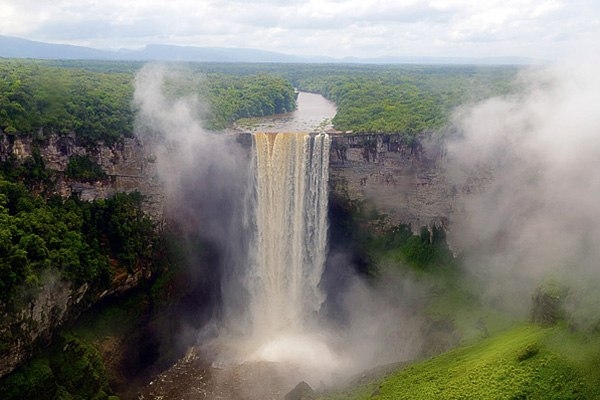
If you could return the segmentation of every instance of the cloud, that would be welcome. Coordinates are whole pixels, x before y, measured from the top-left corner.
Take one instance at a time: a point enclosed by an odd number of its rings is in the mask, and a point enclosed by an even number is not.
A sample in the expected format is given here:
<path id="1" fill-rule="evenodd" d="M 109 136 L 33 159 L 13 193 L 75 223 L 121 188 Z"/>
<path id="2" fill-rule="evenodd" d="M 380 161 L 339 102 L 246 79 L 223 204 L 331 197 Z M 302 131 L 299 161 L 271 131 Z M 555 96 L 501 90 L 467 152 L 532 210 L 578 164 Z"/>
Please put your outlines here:
<path id="1" fill-rule="evenodd" d="M 235 140 L 234 135 L 218 134 L 203 129 L 201 118 L 208 108 L 197 96 L 182 96 L 175 98 L 164 88 L 179 84 L 193 86 L 195 77 L 184 69 L 150 64 L 141 69 L 136 76 L 134 102 L 138 111 L 136 117 L 136 134 L 143 140 L 147 140 L 155 150 L 158 175 L 164 187 L 166 216 L 177 223 L 184 233 L 202 231 L 206 239 L 235 262 L 241 258 L 236 249 L 241 231 L 239 225 L 233 225 L 241 219 L 238 214 L 244 208 L 240 204 L 244 198 L 248 166 L 248 153 Z"/>
<path id="2" fill-rule="evenodd" d="M 272 0 L 245 2 L 237 0 L 216 0 L 201 2 L 182 0 L 167 2 L 152 0 L 142 2 L 107 0 L 102 2 L 59 0 L 51 2 L 36 0 L 4 0 L 0 6 L 0 34 L 22 36 L 33 39 L 108 48 L 139 47 L 149 43 L 163 43 L 189 45 L 261 48 L 300 55 L 315 54 L 338 56 L 418 55 L 463 56 L 481 56 L 508 55 L 558 58 L 576 41 L 588 39 L 600 30 L 598 6 L 591 0 L 568 1 L 564 0 L 490 0 L 479 2 L 460 0 L 401 1 L 349 0 L 292 1 Z"/>
<path id="3" fill-rule="evenodd" d="M 535 286 L 550 277 L 582 282 L 600 282 L 600 251 L 595 244 L 600 242 L 600 209 L 597 203 L 600 193 L 600 114 L 596 111 L 600 100 L 600 79 L 598 75 L 598 60 L 573 62 L 524 72 L 519 79 L 520 93 L 512 96 L 491 99 L 463 111 L 457 116 L 455 127 L 462 137 L 450 144 L 449 153 L 452 180 L 460 187 L 467 181 L 480 183 L 470 187 L 472 194 L 465 197 L 460 217 L 455 218 L 450 239 L 463 253 L 473 274 L 478 277 L 488 296 L 496 301 L 504 301 L 522 311 L 529 309 L 529 300 Z"/>

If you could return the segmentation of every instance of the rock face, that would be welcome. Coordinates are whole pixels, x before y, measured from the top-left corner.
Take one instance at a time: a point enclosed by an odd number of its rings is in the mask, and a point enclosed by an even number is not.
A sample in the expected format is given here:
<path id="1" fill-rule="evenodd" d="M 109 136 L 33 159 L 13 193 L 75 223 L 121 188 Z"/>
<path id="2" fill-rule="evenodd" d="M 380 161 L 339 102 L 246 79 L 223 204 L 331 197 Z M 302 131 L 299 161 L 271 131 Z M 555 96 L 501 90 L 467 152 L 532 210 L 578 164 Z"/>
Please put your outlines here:
<path id="1" fill-rule="evenodd" d="M 92 200 L 109 197 L 117 192 L 140 191 L 145 197 L 144 211 L 156 222 L 162 222 L 162 191 L 157 179 L 150 146 L 144 146 L 137 138 L 125 138 L 122 143 L 111 146 L 99 145 L 93 148 L 87 148 L 77 143 L 75 136 L 64 136 L 52 135 L 48 137 L 22 136 L 7 135 L 0 132 L 0 162 L 13 157 L 19 161 L 31 156 L 34 148 L 38 148 L 47 168 L 53 170 L 57 178 L 56 187 L 57 194 L 68 196 L 77 192 L 82 200 Z M 4 304 L 0 304 L 0 376 L 9 373 L 31 356 L 35 343 L 49 341 L 54 330 L 68 320 L 73 318 L 99 300 L 110 295 L 131 289 L 150 277 L 150 269 L 146 266 L 141 266 L 132 272 L 122 271 L 117 275 L 109 289 L 101 293 L 92 293 L 87 283 L 76 288 L 72 283 L 50 275 L 43 277 L 41 288 L 22 295 L 18 302 L 18 310 L 9 312 Z M 86 155 L 107 173 L 109 179 L 90 183 L 83 183 L 68 179 L 64 173 L 71 155 Z"/>
<path id="2" fill-rule="evenodd" d="M 330 189 L 336 194 L 353 201 L 366 202 L 373 207 L 375 211 L 386 216 L 384 223 L 389 226 L 404 224 L 410 225 L 415 232 L 423 226 L 434 226 L 446 228 L 450 217 L 454 210 L 456 190 L 446 179 L 443 169 L 445 157 L 445 148 L 442 143 L 433 139 L 431 135 L 423 134 L 409 143 L 399 134 L 365 134 L 347 135 L 339 134 L 333 136 L 330 159 Z"/>
<path id="3" fill-rule="evenodd" d="M 109 197 L 118 192 L 125 192 L 138 191 L 146 197 L 145 212 L 156 221 L 160 221 L 162 217 L 162 192 L 156 174 L 155 158 L 152 152 L 152 146 L 143 143 L 137 138 L 123 138 L 122 142 L 109 146 L 101 144 L 91 148 L 78 143 L 74 135 L 52 135 L 41 137 L 33 135 L 8 135 L 0 132 L 0 161 L 5 161 L 11 157 L 15 157 L 19 161 L 31 156 L 34 148 L 38 148 L 47 168 L 54 171 L 57 176 L 56 192 L 62 196 L 67 197 L 74 193 L 78 193 L 81 199 L 88 201 Z M 64 173 L 70 158 L 74 155 L 86 155 L 92 161 L 99 165 L 108 176 L 108 180 L 89 183 L 80 182 L 68 179 Z"/>
<path id="4" fill-rule="evenodd" d="M 408 223 L 416 232 L 423 226 L 435 226 L 447 229 L 450 218 L 455 211 L 456 198 L 466 189 L 457 189 L 446 180 L 444 171 L 445 147 L 425 134 L 408 143 L 401 135 L 367 134 L 349 135 L 333 135 L 330 158 L 330 191 L 348 201 L 367 202 L 377 213 L 385 215 L 381 228 Z M 65 197 L 77 192 L 83 201 L 109 197 L 116 192 L 140 191 L 146 198 L 145 212 L 158 223 L 163 219 L 162 207 L 163 201 L 162 187 L 158 181 L 152 146 L 135 138 L 126 138 L 120 143 L 110 146 L 99 145 L 91 148 L 80 145 L 74 136 L 52 136 L 44 137 L 7 135 L 0 132 L 0 162 L 13 157 L 20 161 L 31 155 L 34 148 L 38 148 L 47 167 L 55 172 L 57 179 L 57 193 Z M 121 274 L 105 293 L 92 293 L 87 285 L 74 287 L 68 282 L 49 277 L 46 285 L 23 300 L 19 313 L 8 313 L 0 303 L 0 376 L 7 374 L 29 357 L 35 342 L 49 340 L 53 331 L 67 320 L 76 316 L 99 299 L 134 287 L 149 277 L 149 271 L 140 270 Z M 108 179 L 90 183 L 77 182 L 66 177 L 64 173 L 71 155 L 86 155 L 106 172 Z M 247 136 L 240 135 L 240 140 L 248 140 Z"/>
<path id="5" fill-rule="evenodd" d="M 47 340 L 51 328 L 59 326 L 64 320 L 71 303 L 82 300 L 77 295 L 79 290 L 72 291 L 69 283 L 55 279 L 42 288 L 36 296 L 28 302 L 27 307 L 23 307 L 17 314 L 7 314 L 0 315 L 0 335 L 5 336 L 10 335 L 12 340 L 7 352 L 3 350 L 0 356 L 0 376 L 7 374 L 30 357 L 32 344 L 39 340 Z M 86 288 L 80 288 L 84 293 Z"/>
<path id="6" fill-rule="evenodd" d="M 313 390 L 306 382 L 302 381 L 292 390 L 285 395 L 285 400 L 313 400 L 316 398 L 315 394 Z"/>

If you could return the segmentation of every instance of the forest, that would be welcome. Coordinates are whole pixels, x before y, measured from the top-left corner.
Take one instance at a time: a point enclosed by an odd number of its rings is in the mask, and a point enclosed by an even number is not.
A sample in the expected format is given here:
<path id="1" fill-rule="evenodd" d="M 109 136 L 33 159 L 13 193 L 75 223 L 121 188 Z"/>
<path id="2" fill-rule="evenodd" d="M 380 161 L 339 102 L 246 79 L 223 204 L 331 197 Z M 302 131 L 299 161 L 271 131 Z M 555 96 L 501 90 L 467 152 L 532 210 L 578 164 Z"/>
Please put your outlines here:
<path id="1" fill-rule="evenodd" d="M 82 201 L 76 196 L 66 199 L 51 193 L 54 171 L 48 170 L 37 151 L 33 157 L 20 164 L 13 160 L 2 163 L 0 174 L 0 200 L 2 248 L 0 255 L 0 282 L 3 311 L 16 311 L 25 299 L 20 297 L 38 288 L 48 274 L 54 274 L 77 285 L 88 284 L 96 290 L 105 289 L 109 286 L 116 271 L 110 263 L 131 271 L 137 264 L 149 264 L 154 253 L 158 235 L 153 223 L 141 210 L 142 196 L 138 193 L 119 193 L 109 199 L 90 202 Z M 1 338 L 4 345 L 6 338 Z"/>
<path id="2" fill-rule="evenodd" d="M 402 133 L 410 137 L 425 131 L 439 131 L 446 126 L 455 107 L 496 95 L 508 94 L 515 89 L 511 88 L 510 79 L 516 71 L 509 67 L 490 69 L 445 67 L 418 68 L 414 67 L 401 70 L 390 68 L 368 70 L 360 70 L 354 73 L 342 69 L 332 71 L 328 74 L 298 77 L 298 86 L 304 90 L 319 93 L 336 103 L 338 110 L 333 122 L 337 130 L 361 133 Z"/>
<path id="3" fill-rule="evenodd" d="M 50 170 L 35 145 L 29 158 L 6 157 L 0 164 L 0 355 L 19 339 L 13 325 L 19 312 L 47 284 L 56 280 L 90 288 L 79 310 L 49 338 L 29 344 L 34 358 L 0 380 L 0 398 L 99 399 L 135 398 L 128 390 L 186 354 L 173 337 L 190 327 L 170 319 L 174 315 L 192 315 L 197 324 L 206 321 L 201 302 L 207 307 L 219 302 L 208 292 L 219 283 L 185 270 L 189 262 L 204 267 L 224 257 L 200 232 L 182 233 L 183 228 L 152 220 L 144 211 L 144 196 L 135 191 L 86 202 L 76 194 L 64 199 L 55 193 L 59 174 L 73 181 L 91 183 L 109 180 L 107 172 L 85 155 L 72 155 L 64 171 Z M 600 398 L 599 376 L 600 340 L 597 327 L 577 327 L 565 305 L 575 297 L 565 287 L 544 281 L 531 296 L 532 311 L 523 319 L 513 317 L 480 300 L 475 282 L 464 279 L 461 260 L 448 245 L 443 228 L 425 227 L 415 234 L 414 227 L 403 225 L 377 231 L 372 228 L 385 217 L 367 204 L 345 197 L 330 196 L 330 239 L 350 250 L 352 272 L 376 288 L 391 272 L 425 288 L 426 300 L 417 307 L 425 322 L 422 331 L 428 346 L 416 364 L 360 380 L 359 384 L 318 394 L 319 398 L 336 399 L 373 398 L 532 398 L 580 399 Z M 230 128 L 237 119 L 292 112 L 296 107 L 297 90 L 318 93 L 337 104 L 334 129 L 349 133 L 394 133 L 404 135 L 408 143 L 422 133 L 445 136 L 455 108 L 494 96 L 507 96 L 520 91 L 514 79 L 520 71 L 517 67 L 309 64 L 193 64 L 168 64 L 164 91 L 174 99 L 193 96 L 201 100 L 198 115 L 205 129 L 218 132 Z M 72 135 L 92 152 L 96 145 L 113 145 L 135 134 L 134 79 L 142 63 L 108 61 L 0 60 L 0 133 L 7 137 L 32 135 L 39 145 L 51 134 Z M 120 276 L 149 268 L 152 277 L 127 293 L 98 300 Z M 116 367 L 111 340 L 125 345 L 124 360 Z M 149 327 L 173 340 L 161 344 Z"/>
<path id="4" fill-rule="evenodd" d="M 101 140 L 109 144 L 113 143 L 121 137 L 131 136 L 133 132 L 133 115 L 131 107 L 132 90 L 130 74 L 89 73 L 83 70 L 53 68 L 34 62 L 21 62 L 10 60 L 3 60 L 0 64 L 0 129 L 9 134 L 18 133 L 51 133 L 64 134 L 73 133 L 91 145 Z"/>
<path id="5" fill-rule="evenodd" d="M 406 65 L 366 65 L 320 64 L 310 65 L 296 64 L 286 65 L 274 64 L 258 65 L 254 64 L 212 65 L 196 65 L 199 70 L 217 73 L 227 72 L 242 76 L 254 75 L 259 71 L 284 78 L 299 90 L 320 94 L 337 104 L 338 111 L 333 121 L 335 128 L 341 131 L 351 131 L 357 133 L 405 133 L 408 137 L 424 131 L 442 131 L 456 107 L 476 102 L 489 97 L 514 93 L 520 89 L 514 85 L 514 78 L 520 69 L 513 66 L 432 66 Z"/>
<path id="6" fill-rule="evenodd" d="M 321 94 L 336 103 L 338 112 L 333 121 L 336 129 L 343 131 L 379 133 L 403 133 L 411 137 L 420 132 L 440 130 L 447 123 L 454 107 L 496 95 L 508 94 L 516 90 L 511 84 L 518 69 L 514 67 L 400 66 L 377 66 L 246 64 L 191 64 L 184 67 L 178 66 L 173 69 L 182 72 L 172 78 L 170 91 L 174 95 L 195 95 L 207 101 L 210 107 L 201 114 L 208 129 L 220 130 L 238 119 L 289 112 L 295 109 L 294 87 L 300 90 Z M 7 133 L 53 132 L 63 134 L 72 132 L 91 144 L 102 141 L 109 145 L 119 138 L 132 136 L 134 115 L 131 103 L 133 92 L 132 82 L 134 73 L 142 66 L 138 63 L 58 61 L 32 61 L 24 62 L 4 60 L 0 64 L 0 129 Z"/>
<path id="7" fill-rule="evenodd" d="M 4 60 L 0 62 L 0 128 L 7 134 L 55 133 L 62 134 L 74 133 L 80 140 L 92 146 L 99 142 L 110 145 L 123 137 L 132 137 L 134 127 L 134 110 L 132 104 L 135 67 L 127 63 L 123 68 L 125 72 L 113 71 L 107 66 L 97 71 L 78 68 L 76 63 L 71 67 L 60 67 L 44 62 Z M 199 73 L 168 82 L 173 96 L 194 95 L 207 99 L 210 106 L 203 116 L 208 129 L 222 129 L 235 120 L 244 117 L 263 116 L 295 110 L 295 92 L 290 83 L 278 77 L 258 74 L 244 77 L 216 73 L 208 74 Z"/>

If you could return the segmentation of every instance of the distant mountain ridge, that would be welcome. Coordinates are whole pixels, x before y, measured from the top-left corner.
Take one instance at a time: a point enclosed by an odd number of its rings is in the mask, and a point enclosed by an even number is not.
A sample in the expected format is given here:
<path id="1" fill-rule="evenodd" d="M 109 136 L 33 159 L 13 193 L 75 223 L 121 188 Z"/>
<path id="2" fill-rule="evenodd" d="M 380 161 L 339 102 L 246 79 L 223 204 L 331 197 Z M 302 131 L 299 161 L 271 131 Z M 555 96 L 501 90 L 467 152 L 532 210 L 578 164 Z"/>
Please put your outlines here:
<path id="1" fill-rule="evenodd" d="M 51 59 L 99 59 L 106 58 L 107 55 L 105 51 L 84 47 L 71 45 L 55 44 L 40 42 L 14 37 L 0 35 L 0 57 L 11 58 L 28 58 Z"/>
<path id="2" fill-rule="evenodd" d="M 0 35 L 0 57 L 9 58 L 92 60 L 154 61 L 220 62 L 277 63 L 359 63 L 382 64 L 535 64 L 535 60 L 517 57 L 468 58 L 456 57 L 395 57 L 389 56 L 374 58 L 366 58 L 348 57 L 338 59 L 326 56 L 304 57 L 263 50 L 247 48 L 233 48 L 182 46 L 161 44 L 150 44 L 139 50 L 121 50 L 117 51 L 103 50 L 80 46 L 40 42 L 21 38 Z"/>
<path id="3" fill-rule="evenodd" d="M 122 50 L 118 51 L 102 50 L 80 46 L 44 43 L 25 39 L 0 35 L 0 57 L 12 58 L 63 59 L 101 60 L 158 61 L 234 62 L 306 62 L 302 58 L 285 54 L 254 49 L 182 46 L 155 44 L 151 44 L 140 50 Z"/>

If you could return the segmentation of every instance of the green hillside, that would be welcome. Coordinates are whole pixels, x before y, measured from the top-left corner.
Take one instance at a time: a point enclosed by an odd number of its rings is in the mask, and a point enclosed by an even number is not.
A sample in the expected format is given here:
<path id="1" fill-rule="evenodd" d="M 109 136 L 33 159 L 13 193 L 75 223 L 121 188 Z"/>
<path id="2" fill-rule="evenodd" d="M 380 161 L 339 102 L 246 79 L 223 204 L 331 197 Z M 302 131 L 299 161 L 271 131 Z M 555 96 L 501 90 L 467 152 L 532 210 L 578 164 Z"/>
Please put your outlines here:
<path id="1" fill-rule="evenodd" d="M 332 400 L 351 399 L 502 399 L 510 400 L 523 399 L 600 399 L 600 338 L 573 333 L 563 327 L 547 328 L 524 325 L 470 346 L 462 347 L 426 361 L 415 364 L 361 386 L 351 388 L 344 391 L 328 393 L 319 398 Z"/>

